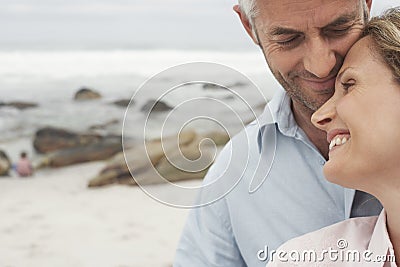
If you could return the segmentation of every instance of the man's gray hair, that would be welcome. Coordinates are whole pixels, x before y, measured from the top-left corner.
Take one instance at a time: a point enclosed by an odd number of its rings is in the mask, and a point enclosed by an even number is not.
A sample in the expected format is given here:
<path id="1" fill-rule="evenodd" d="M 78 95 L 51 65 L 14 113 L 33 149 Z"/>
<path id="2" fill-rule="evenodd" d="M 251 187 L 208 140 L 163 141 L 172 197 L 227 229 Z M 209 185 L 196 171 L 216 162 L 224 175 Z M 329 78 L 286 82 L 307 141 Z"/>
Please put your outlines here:
<path id="1" fill-rule="evenodd" d="M 253 26 L 254 18 L 256 17 L 257 13 L 258 9 L 257 11 L 255 0 L 238 0 L 238 1 L 240 8 L 242 11 L 246 16 L 252 26 Z"/>
<path id="2" fill-rule="evenodd" d="M 245 15 L 253 29 L 253 33 L 254 31 L 254 20 L 255 18 L 258 14 L 258 10 L 256 6 L 256 0 L 238 0 L 238 5 L 239 3 L 240 8 Z M 363 6 L 364 13 L 364 17 L 365 21 L 369 21 L 369 14 L 367 6 L 365 0 L 361 0 L 361 2 Z"/>

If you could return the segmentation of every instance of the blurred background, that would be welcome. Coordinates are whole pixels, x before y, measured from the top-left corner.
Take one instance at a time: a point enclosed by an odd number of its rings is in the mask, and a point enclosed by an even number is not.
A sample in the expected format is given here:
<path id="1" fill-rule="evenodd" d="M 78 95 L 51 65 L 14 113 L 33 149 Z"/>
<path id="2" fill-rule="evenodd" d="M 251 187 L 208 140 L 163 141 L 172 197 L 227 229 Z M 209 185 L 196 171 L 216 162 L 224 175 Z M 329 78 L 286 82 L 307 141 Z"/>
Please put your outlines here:
<path id="1" fill-rule="evenodd" d="M 259 50 L 245 33 L 232 7 L 236 2 L 231 0 L 37 0 L 0 0 L 0 165 L 0 242 L 0 266 L 171 266 L 175 250 L 188 210 L 163 205 L 142 192 L 129 178 L 121 151 L 120 139 L 124 115 L 130 99 L 147 79 L 170 67 L 187 62 L 212 62 L 228 66 L 249 77 L 259 88 L 264 97 L 259 97 L 248 82 L 241 80 L 241 74 L 230 78 L 230 82 L 258 113 L 273 94 L 275 83 Z M 132 128 L 130 137 L 133 141 L 141 139 L 145 112 L 161 91 L 156 86 L 130 104 L 131 115 L 127 124 Z M 227 92 L 211 88 L 194 86 L 191 90 L 225 102 L 241 111 L 241 105 Z M 159 126 L 165 118 L 165 112 L 174 107 L 174 98 L 160 100 L 159 110 L 147 137 L 160 138 Z M 181 146 L 197 147 L 202 137 L 210 137 L 220 145 L 226 142 L 225 137 L 211 133 L 193 131 L 194 127 L 185 133 L 186 142 Z M 27 152 L 29 160 L 35 170 L 32 177 L 22 178 L 16 173 L 21 151 Z M 380 0 L 373 3 L 373 15 L 397 4 L 395 0 Z M 181 185 L 197 186 L 201 180 L 191 180 L 199 177 L 182 177 Z M 168 190 L 162 185 L 154 185 L 152 189 L 162 195 L 168 195 Z M 158 156 L 157 162 L 159 169 L 167 170 L 163 154 Z M 165 79 L 179 81 L 179 74 L 172 74 Z M 200 105 L 198 109 L 206 111 L 209 107 Z M 161 79 L 156 85 L 160 86 L 166 81 Z M 133 156 L 141 152 L 132 149 Z M 220 117 L 228 117 L 221 110 Z M 158 142 L 151 143 L 158 150 Z"/>

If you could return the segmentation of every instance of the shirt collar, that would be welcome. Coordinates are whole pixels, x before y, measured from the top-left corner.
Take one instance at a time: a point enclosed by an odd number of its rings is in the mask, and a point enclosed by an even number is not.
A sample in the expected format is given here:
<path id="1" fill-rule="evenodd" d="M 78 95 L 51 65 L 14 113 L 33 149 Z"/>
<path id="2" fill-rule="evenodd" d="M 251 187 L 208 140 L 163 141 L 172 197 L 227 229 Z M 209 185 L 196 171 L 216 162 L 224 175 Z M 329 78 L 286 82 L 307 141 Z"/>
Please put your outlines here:
<path id="1" fill-rule="evenodd" d="M 261 151 L 262 143 L 262 134 L 264 131 L 266 126 L 271 125 L 277 125 L 278 130 L 284 135 L 291 137 L 294 137 L 298 129 L 298 127 L 293 115 L 291 108 L 291 101 L 290 97 L 283 88 L 279 87 L 279 88 L 270 102 L 266 106 L 263 112 L 258 119 L 259 126 L 258 141 L 258 145 L 259 151 Z"/>
<path id="2" fill-rule="evenodd" d="M 382 211 L 378 218 L 373 231 L 370 242 L 368 246 L 368 250 L 373 253 L 371 256 L 372 259 L 378 256 L 383 256 L 390 255 L 394 258 L 394 251 L 392 243 L 391 243 L 387 229 L 386 214 L 385 210 Z M 395 262 L 388 262 L 392 264 L 389 266 L 396 266 Z M 385 262 L 381 262 L 382 264 L 378 266 L 386 266 Z"/>
<path id="3" fill-rule="evenodd" d="M 295 137 L 297 131 L 298 132 L 302 133 L 302 131 L 298 126 L 291 109 L 291 98 L 283 88 L 279 86 L 279 88 L 270 102 L 266 106 L 262 114 L 257 119 L 259 126 L 258 137 L 257 135 L 258 151 L 261 153 L 263 145 L 263 133 L 265 132 L 265 128 L 270 125 L 277 126 L 274 130 L 277 128 L 282 134 L 291 137 Z M 345 218 L 350 218 L 351 209 L 354 198 L 355 190 L 353 189 L 345 189 Z M 275 140 L 270 140 L 268 141 L 272 142 Z M 309 146 L 312 146 L 311 142 Z"/>
<path id="4" fill-rule="evenodd" d="M 346 219 L 350 218 L 351 214 L 351 211 L 354 200 L 355 194 L 355 190 L 353 189 L 348 188 L 344 188 L 345 206 L 345 219 Z"/>

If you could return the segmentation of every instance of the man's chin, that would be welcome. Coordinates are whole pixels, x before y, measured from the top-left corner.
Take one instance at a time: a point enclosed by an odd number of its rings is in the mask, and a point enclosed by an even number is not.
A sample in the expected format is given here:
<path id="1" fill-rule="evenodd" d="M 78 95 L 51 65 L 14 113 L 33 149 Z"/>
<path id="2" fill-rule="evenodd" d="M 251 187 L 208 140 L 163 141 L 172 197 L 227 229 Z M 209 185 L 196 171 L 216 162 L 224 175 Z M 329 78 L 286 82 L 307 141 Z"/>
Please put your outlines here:
<path id="1" fill-rule="evenodd" d="M 312 105 L 315 112 L 318 109 L 333 96 L 335 89 L 333 88 L 324 88 L 326 89 L 321 89 L 315 90 L 311 89 L 310 91 L 311 91 L 307 98 L 314 104 Z"/>

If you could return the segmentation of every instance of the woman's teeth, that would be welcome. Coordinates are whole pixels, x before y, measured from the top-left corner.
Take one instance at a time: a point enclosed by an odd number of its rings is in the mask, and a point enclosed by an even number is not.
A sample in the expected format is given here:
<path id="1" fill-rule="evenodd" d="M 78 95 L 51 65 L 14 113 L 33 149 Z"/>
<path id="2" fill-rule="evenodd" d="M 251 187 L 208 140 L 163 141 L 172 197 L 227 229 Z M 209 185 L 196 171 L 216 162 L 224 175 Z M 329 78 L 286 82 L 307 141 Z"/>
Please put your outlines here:
<path id="1" fill-rule="evenodd" d="M 333 147 L 342 145 L 346 143 L 350 138 L 344 137 L 342 138 L 338 137 L 337 137 L 332 139 L 329 146 L 329 150 L 331 150 Z"/>

